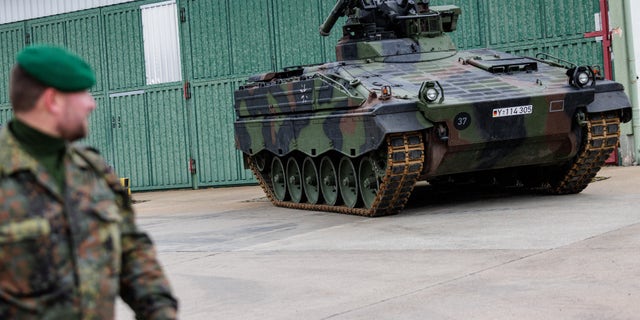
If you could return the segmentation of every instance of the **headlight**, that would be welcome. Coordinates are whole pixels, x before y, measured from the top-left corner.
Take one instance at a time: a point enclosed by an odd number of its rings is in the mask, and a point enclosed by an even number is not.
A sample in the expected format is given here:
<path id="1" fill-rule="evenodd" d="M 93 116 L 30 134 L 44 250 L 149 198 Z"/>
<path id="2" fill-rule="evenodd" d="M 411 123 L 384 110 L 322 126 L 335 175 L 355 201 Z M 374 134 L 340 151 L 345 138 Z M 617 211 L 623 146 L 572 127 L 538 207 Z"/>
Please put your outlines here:
<path id="1" fill-rule="evenodd" d="M 590 79 L 589 75 L 585 72 L 579 72 L 577 76 L 577 81 L 580 86 L 584 86 L 588 83 Z"/>
<path id="2" fill-rule="evenodd" d="M 567 70 L 567 75 L 569 79 L 569 84 L 577 88 L 582 88 L 589 85 L 591 86 L 595 86 L 595 73 L 590 66 L 581 66 L 575 67 Z"/>
<path id="3" fill-rule="evenodd" d="M 439 94 L 439 92 L 434 88 L 428 88 L 426 92 L 426 99 L 431 102 L 433 102 L 438 98 Z"/>
<path id="4" fill-rule="evenodd" d="M 433 103 L 439 100 L 438 102 L 441 103 L 444 101 L 444 91 L 442 87 L 438 81 L 426 81 L 422 83 L 422 84 L 418 94 L 419 99 L 424 103 Z"/>

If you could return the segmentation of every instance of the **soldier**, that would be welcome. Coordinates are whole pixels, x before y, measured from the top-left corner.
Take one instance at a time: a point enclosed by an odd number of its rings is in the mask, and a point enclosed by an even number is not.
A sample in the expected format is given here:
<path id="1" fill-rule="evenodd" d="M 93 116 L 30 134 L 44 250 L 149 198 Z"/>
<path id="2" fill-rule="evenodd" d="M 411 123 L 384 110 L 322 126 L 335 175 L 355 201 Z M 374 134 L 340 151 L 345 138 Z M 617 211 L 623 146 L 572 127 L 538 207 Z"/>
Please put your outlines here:
<path id="1" fill-rule="evenodd" d="M 115 299 L 118 295 L 133 309 L 138 319 L 176 319 L 177 303 L 156 257 L 152 242 L 135 224 L 133 211 L 128 194 L 120 185 L 118 179 L 95 150 L 71 144 L 88 133 L 88 116 L 97 105 L 88 90 L 95 84 L 95 76 L 89 65 L 80 58 L 62 48 L 50 46 L 29 46 L 19 53 L 10 78 L 10 98 L 15 117 L 0 132 L 0 319 L 113 319 Z"/>

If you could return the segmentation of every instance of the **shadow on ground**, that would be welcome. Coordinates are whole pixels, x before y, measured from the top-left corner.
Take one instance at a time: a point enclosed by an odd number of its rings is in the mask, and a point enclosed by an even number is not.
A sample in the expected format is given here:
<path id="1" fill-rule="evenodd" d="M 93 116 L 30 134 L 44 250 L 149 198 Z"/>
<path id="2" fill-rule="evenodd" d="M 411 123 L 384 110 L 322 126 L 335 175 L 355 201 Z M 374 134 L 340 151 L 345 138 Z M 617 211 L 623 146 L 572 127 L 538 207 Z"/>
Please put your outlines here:
<path id="1" fill-rule="evenodd" d="M 539 191 L 515 187 L 485 186 L 460 186 L 452 187 L 434 186 L 426 184 L 417 184 L 404 209 L 425 209 L 426 212 L 429 208 L 441 207 L 450 205 L 465 204 L 486 200 L 514 198 L 519 197 L 525 198 L 540 197 L 554 197 L 551 195 L 547 195 Z"/>

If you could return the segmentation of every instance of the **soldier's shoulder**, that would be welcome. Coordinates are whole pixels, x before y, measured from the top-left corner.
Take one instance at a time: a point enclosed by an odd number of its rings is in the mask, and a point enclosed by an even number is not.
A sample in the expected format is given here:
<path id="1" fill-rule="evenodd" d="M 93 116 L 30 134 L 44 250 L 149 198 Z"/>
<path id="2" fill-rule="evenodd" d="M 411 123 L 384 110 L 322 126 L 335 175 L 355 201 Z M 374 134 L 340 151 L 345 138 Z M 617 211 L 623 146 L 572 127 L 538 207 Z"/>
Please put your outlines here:
<path id="1" fill-rule="evenodd" d="M 79 155 L 92 167 L 96 170 L 100 172 L 110 172 L 111 170 L 110 165 L 109 167 L 104 158 L 96 148 L 87 145 L 79 144 L 73 144 L 72 147 L 73 152 Z"/>
<path id="2" fill-rule="evenodd" d="M 92 147 L 83 145 L 73 145 L 74 151 L 78 154 L 92 167 L 100 174 L 113 191 L 121 196 L 123 207 L 131 207 L 131 199 L 127 190 L 122 185 L 119 178 L 116 175 L 112 167 L 108 165 L 105 159 L 100 154 L 98 150 Z"/>
<path id="3" fill-rule="evenodd" d="M 0 150 L 2 150 L 2 154 L 0 154 L 0 177 L 2 177 L 6 174 L 9 169 L 6 168 L 7 164 L 10 160 L 9 159 L 9 152 L 6 151 L 14 147 L 8 143 L 9 138 L 8 127 L 0 123 Z"/>
<path id="4" fill-rule="evenodd" d="M 76 151 L 87 155 L 101 157 L 100 151 L 97 149 L 89 145 L 74 143 L 73 145 L 72 143 L 72 148 Z"/>

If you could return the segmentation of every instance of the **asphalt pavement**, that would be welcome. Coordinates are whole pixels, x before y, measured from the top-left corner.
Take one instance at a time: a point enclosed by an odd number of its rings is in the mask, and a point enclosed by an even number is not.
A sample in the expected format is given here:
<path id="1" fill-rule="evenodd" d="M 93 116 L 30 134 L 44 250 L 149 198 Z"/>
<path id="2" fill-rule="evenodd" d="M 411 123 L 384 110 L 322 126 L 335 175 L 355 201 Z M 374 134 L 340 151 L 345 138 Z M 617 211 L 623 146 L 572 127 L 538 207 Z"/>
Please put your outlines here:
<path id="1" fill-rule="evenodd" d="M 134 193 L 137 222 L 154 238 L 160 259 L 180 301 L 180 319 L 529 319 L 640 319 L 640 167 L 606 167 L 581 194 L 552 196 L 514 190 L 472 190 L 440 192 L 425 184 L 418 185 L 404 211 L 395 216 L 372 218 L 279 208 L 270 205 L 259 186 Z M 118 303 L 118 319 L 133 319 L 132 312 L 122 303 Z"/>

